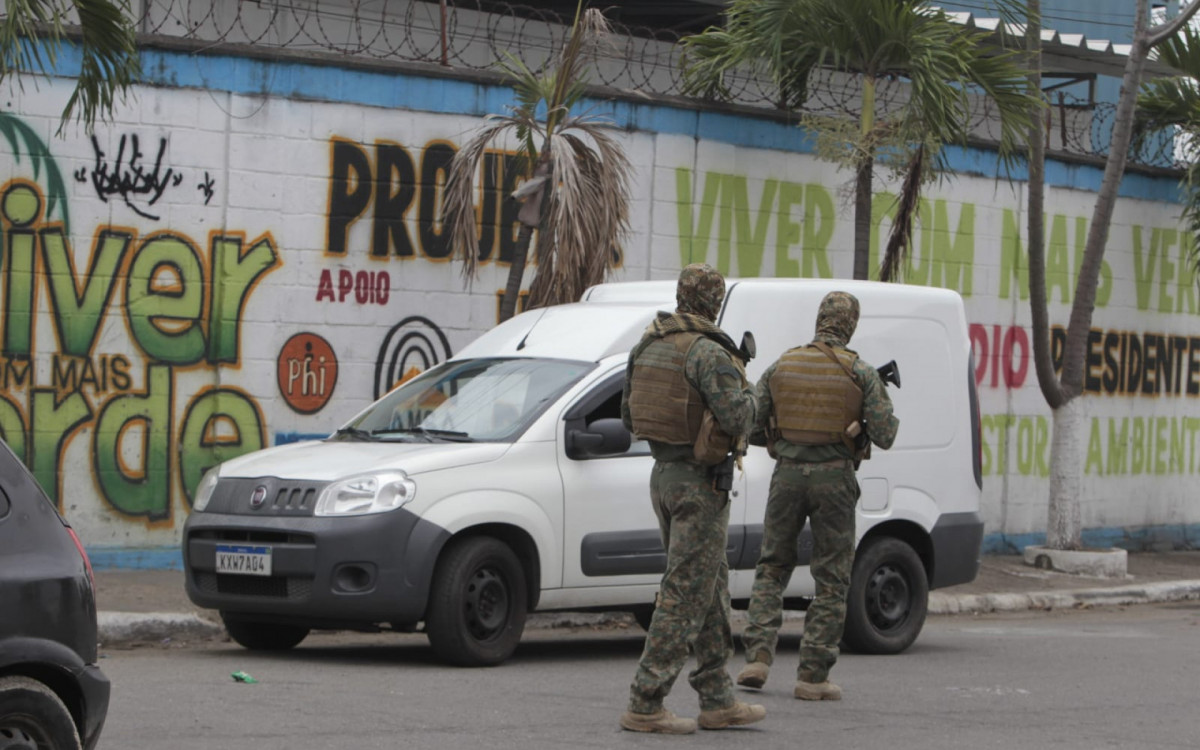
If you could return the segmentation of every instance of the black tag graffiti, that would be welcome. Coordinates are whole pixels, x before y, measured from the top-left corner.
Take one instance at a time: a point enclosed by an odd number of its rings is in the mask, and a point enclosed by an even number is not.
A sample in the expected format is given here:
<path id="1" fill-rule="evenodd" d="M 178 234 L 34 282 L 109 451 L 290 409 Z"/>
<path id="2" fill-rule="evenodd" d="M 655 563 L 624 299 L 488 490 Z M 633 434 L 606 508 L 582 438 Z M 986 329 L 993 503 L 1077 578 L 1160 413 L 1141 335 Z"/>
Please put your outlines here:
<path id="1" fill-rule="evenodd" d="M 148 197 L 147 207 L 155 204 L 167 188 L 180 185 L 184 175 L 169 167 L 163 172 L 163 161 L 167 143 L 166 138 L 160 138 L 158 150 L 152 169 L 143 161 L 144 155 L 140 148 L 139 137 L 135 134 L 130 136 L 122 135 L 115 160 L 109 162 L 96 137 L 91 136 L 95 155 L 95 163 L 91 171 L 90 179 L 97 195 L 101 200 L 107 202 L 110 196 L 120 196 L 124 203 L 140 216 L 153 220 L 160 218 L 134 204 L 135 199 Z M 87 182 L 87 167 L 82 167 L 74 173 L 77 182 Z"/>

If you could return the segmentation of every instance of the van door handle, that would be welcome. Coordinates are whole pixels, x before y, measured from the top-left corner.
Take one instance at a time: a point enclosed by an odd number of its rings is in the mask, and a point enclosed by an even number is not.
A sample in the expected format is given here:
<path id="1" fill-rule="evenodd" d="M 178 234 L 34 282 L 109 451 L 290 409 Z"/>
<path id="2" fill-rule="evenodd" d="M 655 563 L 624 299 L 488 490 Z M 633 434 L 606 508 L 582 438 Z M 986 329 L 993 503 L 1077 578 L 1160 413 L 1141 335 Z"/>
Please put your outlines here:
<path id="1" fill-rule="evenodd" d="M 737 490 L 731 490 L 731 497 L 738 497 L 738 493 L 739 494 Z"/>

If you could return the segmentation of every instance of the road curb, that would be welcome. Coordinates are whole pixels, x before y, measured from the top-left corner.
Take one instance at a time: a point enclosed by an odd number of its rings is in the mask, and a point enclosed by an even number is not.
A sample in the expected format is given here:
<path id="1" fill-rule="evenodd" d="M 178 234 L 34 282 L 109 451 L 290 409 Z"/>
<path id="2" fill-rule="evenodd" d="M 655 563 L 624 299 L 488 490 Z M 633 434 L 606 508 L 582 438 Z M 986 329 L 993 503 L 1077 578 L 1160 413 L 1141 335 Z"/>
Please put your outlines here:
<path id="1" fill-rule="evenodd" d="M 113 646 L 162 643 L 171 640 L 197 640 L 224 637 L 225 632 L 223 626 L 194 614 L 176 613 L 148 613 L 102 612 L 97 615 L 98 639 L 101 646 Z"/>
<path id="2" fill-rule="evenodd" d="M 936 591 L 929 594 L 928 614 L 945 615 L 1075 608 L 1083 606 L 1106 606 L 1193 600 L 1200 600 L 1200 580 L 1127 585 L 1118 587 L 1020 593 L 958 594 Z M 223 626 L 195 614 L 168 613 L 99 612 L 98 617 L 99 642 L 103 646 L 130 646 L 142 644 L 157 644 L 172 641 L 221 639 L 226 637 Z M 635 625 L 631 614 L 620 612 L 594 613 L 570 612 L 532 613 L 526 622 L 529 629 L 630 626 Z M 745 623 L 744 611 L 733 611 L 731 620 L 735 623 Z M 784 612 L 784 620 L 802 619 L 803 612 Z"/>
<path id="3" fill-rule="evenodd" d="M 1087 606 L 1123 605 L 1200 599 L 1200 581 L 1190 580 L 1103 588 L 1019 593 L 1004 593 L 969 595 L 958 595 L 934 591 L 930 594 L 928 609 L 929 614 L 962 614 L 1066 608 Z"/>

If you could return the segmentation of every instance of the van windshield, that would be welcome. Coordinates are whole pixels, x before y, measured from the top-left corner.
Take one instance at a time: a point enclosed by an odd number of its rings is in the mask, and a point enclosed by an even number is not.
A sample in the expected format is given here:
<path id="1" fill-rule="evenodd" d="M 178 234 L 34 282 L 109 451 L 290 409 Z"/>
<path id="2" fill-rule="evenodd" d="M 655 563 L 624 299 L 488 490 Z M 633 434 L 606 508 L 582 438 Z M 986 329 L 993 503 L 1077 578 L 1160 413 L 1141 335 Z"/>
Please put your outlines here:
<path id="1" fill-rule="evenodd" d="M 558 396 L 594 367 L 594 363 L 562 360 L 523 358 L 485 358 L 443 363 L 393 390 L 336 433 L 335 439 L 476 442 L 503 442 L 515 440 Z"/>

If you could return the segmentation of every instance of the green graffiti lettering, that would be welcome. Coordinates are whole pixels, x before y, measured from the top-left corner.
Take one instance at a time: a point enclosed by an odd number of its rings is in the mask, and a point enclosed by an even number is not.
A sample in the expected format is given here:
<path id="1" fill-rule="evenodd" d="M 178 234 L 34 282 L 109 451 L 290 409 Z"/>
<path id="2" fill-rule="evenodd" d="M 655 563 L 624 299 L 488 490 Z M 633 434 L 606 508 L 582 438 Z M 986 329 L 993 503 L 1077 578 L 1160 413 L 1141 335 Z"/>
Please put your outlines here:
<path id="1" fill-rule="evenodd" d="M 1131 464 L 1130 473 L 1134 475 L 1141 474 L 1146 461 L 1145 440 L 1145 436 L 1146 430 L 1141 417 L 1134 417 L 1132 423 Z"/>
<path id="2" fill-rule="evenodd" d="M 1129 418 L 1120 418 L 1120 429 L 1117 428 L 1118 419 L 1108 418 L 1108 459 L 1106 471 L 1107 475 L 1124 475 L 1129 471 L 1128 462 Z"/>
<path id="3" fill-rule="evenodd" d="M 102 496 L 119 512 L 132 516 L 144 516 L 151 520 L 162 520 L 170 517 L 171 435 L 171 411 L 173 384 L 171 367 L 151 364 L 146 371 L 146 388 L 144 394 L 133 392 L 113 397 L 104 404 L 97 417 L 93 435 L 93 461 Z M 127 429 L 141 430 L 141 442 L 133 449 L 126 445 Z M 127 456 L 140 457 L 141 466 L 127 465 Z"/>
<path id="4" fill-rule="evenodd" d="M 742 176 L 728 175 L 723 182 L 727 197 L 722 204 L 728 204 L 733 213 L 735 230 L 737 237 L 737 275 L 753 277 L 760 275 L 767 232 L 778 187 L 778 180 L 767 179 L 763 184 L 758 210 L 751 226 L 751 212 L 748 193 L 747 178 Z"/>
<path id="5" fill-rule="evenodd" d="M 1018 214 L 1011 209 L 1004 209 L 1002 222 L 1000 264 L 1000 282 L 998 296 L 1003 299 L 1009 299 L 1012 293 L 1011 289 L 1012 281 L 1016 281 L 1017 291 L 1021 300 L 1025 300 L 1029 298 L 1028 269 L 1021 237 Z"/>
<path id="6" fill-rule="evenodd" d="M 1169 451 L 1168 470 L 1173 473 L 1184 473 L 1185 469 L 1186 441 L 1186 418 L 1171 418 L 1169 428 Z"/>
<path id="7" fill-rule="evenodd" d="M 934 250 L 935 232 L 922 230 L 915 233 L 907 267 L 904 273 L 904 281 L 911 284 L 925 286 L 934 283 L 933 278 L 935 263 Z M 918 211 L 919 219 L 919 227 L 933 227 L 933 206 L 928 200 L 922 199 L 919 203 Z"/>
<path id="8" fill-rule="evenodd" d="M 1162 239 L 1160 259 L 1159 290 L 1159 301 L 1158 308 L 1159 312 L 1170 313 L 1174 311 L 1175 301 L 1167 289 L 1176 276 L 1175 272 L 1176 266 L 1170 259 L 1171 255 L 1170 248 L 1177 242 L 1179 234 L 1176 229 L 1163 229 L 1162 234 Z"/>
<path id="9" fill-rule="evenodd" d="M 187 237 L 171 234 L 162 234 L 147 240 L 139 249 L 132 262 L 127 281 L 126 298 L 127 315 L 133 337 L 150 359 L 171 364 L 193 364 L 204 359 L 205 342 L 200 323 L 204 300 L 204 274 L 199 253 Z"/>
<path id="10" fill-rule="evenodd" d="M 1059 296 L 1062 304 L 1071 304 L 1071 279 L 1066 220 L 1064 215 L 1052 215 L 1050 222 L 1050 230 L 1047 243 L 1046 278 L 1046 290 L 1047 300 L 1051 300 L 1055 289 L 1059 289 Z"/>
<path id="11" fill-rule="evenodd" d="M 1155 228 L 1151 228 L 1151 238 L 1148 258 L 1143 261 L 1143 227 L 1135 225 L 1132 230 L 1136 298 L 1138 310 L 1146 310 L 1149 306 L 1155 262 L 1157 257 L 1161 230 Z"/>
<path id="12" fill-rule="evenodd" d="M 53 317 L 61 354 L 88 357 L 95 342 L 97 332 L 115 288 L 119 270 L 132 239 L 132 234 L 110 230 L 103 230 L 96 239 L 92 252 L 91 262 L 80 289 L 71 252 L 60 226 L 41 230 L 42 253 L 48 276 L 50 293 L 53 304 Z"/>
<path id="13" fill-rule="evenodd" d="M 993 474 L 992 459 L 992 453 L 989 440 L 987 438 L 993 429 L 993 417 L 990 415 L 981 416 L 981 463 L 982 475 L 989 476 Z"/>
<path id="14" fill-rule="evenodd" d="M 27 462 L 28 458 L 26 454 L 26 430 L 23 415 L 18 405 L 7 397 L 0 395 L 0 435 L 16 456 Z"/>
<path id="15" fill-rule="evenodd" d="M 713 221 L 723 179 L 719 173 L 707 173 L 698 221 L 693 224 L 692 170 L 678 167 L 675 171 L 676 179 L 678 232 L 679 230 L 681 265 L 706 261 Z"/>
<path id="16" fill-rule="evenodd" d="M 4 225 L 4 237 L 7 248 L 8 272 L 5 276 L 4 295 L 3 351 L 5 355 L 29 355 L 32 351 L 34 313 L 36 302 L 35 267 L 36 263 L 34 230 L 28 227 L 40 217 L 43 205 L 40 194 L 34 186 L 15 180 L 5 191 L 0 201 L 0 216 Z"/>
<path id="17" fill-rule="evenodd" d="M 827 189 L 817 184 L 809 183 L 805 189 L 804 223 L 803 232 L 803 276 L 807 278 L 832 278 L 833 274 L 828 256 L 828 246 L 835 229 L 835 208 L 833 198 Z"/>
<path id="18" fill-rule="evenodd" d="M 30 404 L 31 441 L 27 462 L 40 485 L 50 498 L 57 504 L 59 500 L 59 490 L 61 457 L 67 440 L 74 430 L 90 419 L 93 413 L 90 403 L 80 392 L 74 392 L 60 400 L 52 388 L 36 388 L 31 391 Z"/>
<path id="19" fill-rule="evenodd" d="M 1018 422 L 1018 418 L 1007 414 L 984 415 L 981 419 L 981 429 L 983 440 L 981 448 L 986 457 L 985 465 L 989 468 L 983 472 L 989 475 L 1002 475 L 1008 471 L 1008 445 L 1010 438 L 1010 428 Z M 993 443 L 995 447 L 994 457 L 991 448 Z"/>
<path id="20" fill-rule="evenodd" d="M 1035 469 L 1039 477 L 1049 477 L 1049 448 L 1050 438 L 1049 421 L 1044 417 L 1035 417 L 1035 442 L 1034 446 L 1035 462 Z"/>
<path id="21" fill-rule="evenodd" d="M 933 240 L 933 257 L 932 284 L 957 291 L 964 297 L 970 297 L 972 292 L 973 270 L 975 251 L 975 205 L 962 203 L 957 228 L 950 231 L 947 201 L 939 199 L 935 202 Z"/>
<path id="22" fill-rule="evenodd" d="M 219 388 L 207 392 L 197 397 L 188 407 L 180 435 L 180 476 L 185 496 L 190 504 L 196 487 L 205 471 L 224 460 L 265 447 L 264 421 L 254 401 L 242 392 L 229 388 Z"/>
<path id="23" fill-rule="evenodd" d="M 1097 475 L 1104 475 L 1103 454 L 1103 446 L 1098 419 L 1093 418 L 1091 421 L 1088 445 L 1084 471 L 1087 474 L 1093 473 L 1093 466 Z"/>
<path id="24" fill-rule="evenodd" d="M 802 185 L 785 181 L 780 184 L 777 211 L 776 249 L 775 260 L 775 277 L 800 277 L 800 264 L 791 254 L 792 247 L 801 244 L 801 224 L 792 220 L 792 208 L 801 204 L 804 190 Z M 804 253 L 807 258 L 806 249 Z"/>
<path id="25" fill-rule="evenodd" d="M 1035 465 L 1034 446 L 1034 426 L 1030 419 L 1023 417 L 1018 420 L 1017 431 L 1017 467 L 1019 474 L 1027 476 L 1033 474 Z"/>
<path id="26" fill-rule="evenodd" d="M 1088 219 L 1084 217 L 1076 217 L 1075 222 L 1074 249 L 1074 277 L 1077 281 L 1080 275 L 1086 248 L 1088 229 Z M 1102 258 L 1097 286 L 1095 302 L 1095 307 L 1105 307 L 1110 299 L 1113 286 L 1112 271 L 1107 261 Z"/>
<path id="27" fill-rule="evenodd" d="M 236 237 L 222 236 L 212 238 L 211 257 L 212 301 L 209 312 L 209 361 L 213 363 L 223 362 L 236 363 L 239 358 L 240 325 L 244 308 L 253 286 L 260 277 L 277 266 L 279 258 L 269 234 L 256 240 L 246 252 L 242 252 L 243 241 Z"/>
<path id="28" fill-rule="evenodd" d="M 1194 474 L 1196 469 L 1196 432 L 1200 432 L 1200 419 L 1194 419 L 1185 417 L 1183 421 L 1184 428 L 1188 431 L 1188 472 Z"/>
<path id="29" fill-rule="evenodd" d="M 36 239 L 32 230 L 22 229 L 10 229 L 7 233 L 9 271 L 5 276 L 4 355 L 9 356 L 31 355 L 32 351 L 33 328 L 36 300 L 36 257 L 35 253 Z"/>
<path id="30" fill-rule="evenodd" d="M 1197 313 L 1197 292 L 1196 275 L 1193 265 L 1192 260 L 1196 246 L 1195 239 L 1189 232 L 1180 233 L 1179 254 L 1178 268 L 1180 269 L 1176 297 L 1176 312 L 1187 312 L 1191 314 Z"/>
<path id="31" fill-rule="evenodd" d="M 1154 425 L 1153 438 L 1154 450 L 1153 473 L 1160 476 L 1167 474 L 1167 464 L 1165 456 L 1169 447 L 1169 442 L 1167 437 L 1168 421 L 1167 417 L 1158 417 L 1153 420 Z"/>

